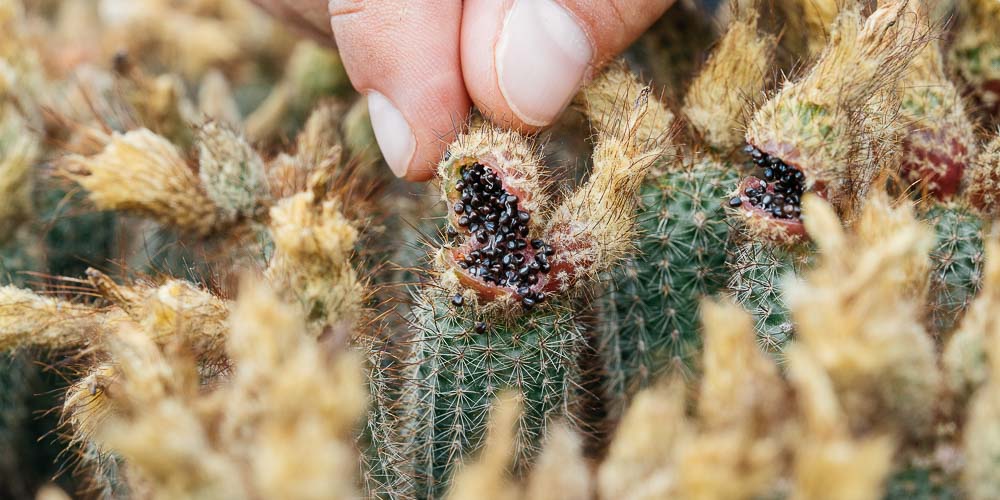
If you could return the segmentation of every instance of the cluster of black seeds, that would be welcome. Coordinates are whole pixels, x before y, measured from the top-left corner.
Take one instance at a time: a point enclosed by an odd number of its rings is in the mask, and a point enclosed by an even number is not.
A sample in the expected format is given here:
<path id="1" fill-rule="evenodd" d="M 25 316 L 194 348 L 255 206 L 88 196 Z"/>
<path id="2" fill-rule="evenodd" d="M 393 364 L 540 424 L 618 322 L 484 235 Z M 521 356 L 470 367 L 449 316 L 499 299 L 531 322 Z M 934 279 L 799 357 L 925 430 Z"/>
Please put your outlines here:
<path id="1" fill-rule="evenodd" d="M 779 158 L 764 153 L 752 145 L 747 145 L 744 150 L 750 155 L 753 162 L 763 170 L 761 182 L 756 185 L 752 183 L 745 188 L 742 196 L 734 197 L 729 203 L 736 208 L 743 203 L 743 195 L 750 201 L 752 205 L 763 210 L 780 219 L 801 219 L 801 198 L 805 190 L 805 175 L 799 170 L 786 164 Z"/>
<path id="2" fill-rule="evenodd" d="M 527 240 L 531 215 L 518 209 L 519 199 L 505 190 L 496 174 L 489 168 L 477 163 L 460 169 L 461 178 L 454 186 L 460 194 L 460 200 L 455 202 L 452 209 L 458 217 L 458 225 L 467 228 L 480 247 L 468 253 L 459 265 L 473 276 L 489 283 L 514 289 L 520 297 L 526 309 L 544 301 L 546 297 L 544 293 L 533 291 L 529 288 L 539 282 L 539 273 L 547 273 L 551 268 L 548 258 L 554 253 L 552 248 L 539 239 Z M 460 295 L 452 301 L 457 307 L 461 305 Z M 449 236 L 456 237 L 457 231 L 450 227 Z M 528 258 L 528 245 L 534 253 L 534 258 Z"/>

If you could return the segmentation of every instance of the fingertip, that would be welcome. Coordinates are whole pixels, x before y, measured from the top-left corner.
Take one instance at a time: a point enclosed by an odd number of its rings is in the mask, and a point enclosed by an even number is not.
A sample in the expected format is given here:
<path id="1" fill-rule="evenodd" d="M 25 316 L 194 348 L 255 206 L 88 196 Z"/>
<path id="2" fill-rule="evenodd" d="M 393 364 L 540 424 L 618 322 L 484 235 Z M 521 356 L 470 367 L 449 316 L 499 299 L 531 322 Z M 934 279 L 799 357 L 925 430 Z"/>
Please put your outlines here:
<path id="1" fill-rule="evenodd" d="M 595 68 L 613 59 L 657 19 L 673 0 L 501 0 L 466 0 L 461 36 L 463 73 L 471 99 L 497 123 L 524 131 L 533 131 L 553 123 L 570 102 L 585 80 L 591 76 Z"/>
<path id="2" fill-rule="evenodd" d="M 331 21 L 345 66 L 354 86 L 368 97 L 372 126 L 384 159 L 395 175 L 406 180 L 423 181 L 433 177 L 434 167 L 445 146 L 454 136 L 454 117 L 465 119 L 471 107 L 461 74 L 458 43 L 458 32 L 462 5 L 458 2 L 401 0 L 357 1 L 345 2 L 331 2 Z M 409 10 L 413 15 L 399 16 L 401 10 Z M 425 28 L 432 24 L 438 27 L 431 32 Z"/>

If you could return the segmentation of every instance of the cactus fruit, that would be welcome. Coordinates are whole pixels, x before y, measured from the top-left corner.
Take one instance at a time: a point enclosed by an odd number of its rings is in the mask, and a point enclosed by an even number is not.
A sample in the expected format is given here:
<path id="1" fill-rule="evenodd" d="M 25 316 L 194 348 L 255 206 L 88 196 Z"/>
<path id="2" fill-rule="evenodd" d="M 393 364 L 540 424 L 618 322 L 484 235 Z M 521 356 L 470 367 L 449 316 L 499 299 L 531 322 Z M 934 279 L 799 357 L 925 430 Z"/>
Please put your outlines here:
<path id="1" fill-rule="evenodd" d="M 950 198 L 958 192 L 963 175 L 975 152 L 975 129 L 966 114 L 965 106 L 957 88 L 948 78 L 945 72 L 940 43 L 935 40 L 923 47 L 914 58 L 909 69 L 901 80 L 901 102 L 899 119 L 905 124 L 902 143 L 901 176 L 908 184 L 915 185 L 917 192 L 926 193 L 941 199 Z M 911 1 L 911 10 L 918 22 L 926 22 L 926 6 Z"/>
<path id="2" fill-rule="evenodd" d="M 725 220 L 724 197 L 738 179 L 738 172 L 731 164 L 703 156 L 693 155 L 677 161 L 676 170 L 648 179 L 642 191 L 638 224 L 641 235 L 636 253 L 609 279 L 609 289 L 604 299 L 601 322 L 601 350 L 604 354 L 610 379 L 607 393 L 617 398 L 626 397 L 669 372 L 690 373 L 698 357 L 700 342 L 698 304 L 702 297 L 714 295 L 726 285 L 725 256 L 729 238 L 729 226 Z"/>
<path id="3" fill-rule="evenodd" d="M 844 9 L 835 23 L 829 44 L 812 68 L 800 80 L 786 83 L 779 92 L 757 110 L 747 127 L 748 152 L 757 160 L 776 161 L 791 171 L 797 171 L 795 183 L 802 182 L 805 190 L 815 192 L 832 202 L 842 216 L 849 218 L 857 209 L 873 179 L 888 158 L 884 149 L 896 132 L 888 112 L 899 98 L 894 89 L 909 62 L 926 40 L 926 28 L 919 24 L 898 22 L 905 16 L 906 2 L 894 2 L 879 8 L 866 21 L 862 19 L 857 8 Z M 749 230 L 764 238 L 783 240 L 803 234 L 798 217 L 785 218 L 759 208 L 751 202 L 752 208 L 744 204 L 744 222 Z M 761 182 L 749 179 L 758 186 L 744 186 L 759 190 Z"/>

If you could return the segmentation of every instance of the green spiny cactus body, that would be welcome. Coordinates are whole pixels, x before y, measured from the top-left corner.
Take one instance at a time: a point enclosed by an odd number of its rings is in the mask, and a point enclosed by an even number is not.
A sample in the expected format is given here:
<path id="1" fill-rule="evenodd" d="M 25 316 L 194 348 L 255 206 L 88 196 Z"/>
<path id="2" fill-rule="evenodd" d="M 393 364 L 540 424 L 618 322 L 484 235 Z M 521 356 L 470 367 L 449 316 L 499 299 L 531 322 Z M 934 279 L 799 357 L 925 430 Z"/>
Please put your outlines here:
<path id="1" fill-rule="evenodd" d="M 428 288 L 417 298 L 412 315 L 412 346 L 407 362 L 408 378 L 403 392 L 402 439 L 414 469 L 418 498 L 436 498 L 442 495 L 456 466 L 480 448 L 487 432 L 489 411 L 497 395 L 509 388 L 523 399 L 525 410 L 517 428 L 515 467 L 521 471 L 538 451 L 549 423 L 555 418 L 573 423 L 576 395 L 582 377 L 576 360 L 586 346 L 584 334 L 572 311 L 555 302 L 517 317 L 482 317 L 471 303 L 458 308 L 451 303 L 449 297 L 434 288 Z"/>
<path id="2" fill-rule="evenodd" d="M 948 476 L 935 468 L 918 466 L 912 466 L 895 473 L 887 482 L 885 500 L 956 500 L 963 497 L 959 489 L 956 478 Z"/>
<path id="3" fill-rule="evenodd" d="M 782 286 L 789 274 L 800 270 L 806 263 L 807 253 L 799 249 L 788 248 L 766 242 L 754 241 L 746 241 L 734 246 L 727 260 L 730 277 L 728 287 L 736 302 L 742 305 L 754 318 L 758 343 L 765 351 L 778 356 L 793 336 L 794 329 L 790 313 L 784 301 Z"/>
<path id="4" fill-rule="evenodd" d="M 665 174 L 647 182 L 642 193 L 642 206 L 637 220 L 641 234 L 637 252 L 610 280 L 610 289 L 604 300 L 601 327 L 601 345 L 608 378 L 608 395 L 618 399 L 656 380 L 659 375 L 672 370 L 690 370 L 698 355 L 700 345 L 698 304 L 701 298 L 715 294 L 726 285 L 725 261 L 729 230 L 723 205 L 726 195 L 738 181 L 738 172 L 727 165 L 703 159 L 693 166 Z"/>
<path id="5" fill-rule="evenodd" d="M 986 223 L 975 213 L 956 205 L 938 205 L 929 209 L 925 215 L 926 220 L 934 227 L 937 241 L 931 255 L 932 267 L 929 294 L 929 328 L 938 336 L 950 333 L 957 327 L 966 309 L 979 290 L 982 279 L 984 251 L 983 242 Z"/>

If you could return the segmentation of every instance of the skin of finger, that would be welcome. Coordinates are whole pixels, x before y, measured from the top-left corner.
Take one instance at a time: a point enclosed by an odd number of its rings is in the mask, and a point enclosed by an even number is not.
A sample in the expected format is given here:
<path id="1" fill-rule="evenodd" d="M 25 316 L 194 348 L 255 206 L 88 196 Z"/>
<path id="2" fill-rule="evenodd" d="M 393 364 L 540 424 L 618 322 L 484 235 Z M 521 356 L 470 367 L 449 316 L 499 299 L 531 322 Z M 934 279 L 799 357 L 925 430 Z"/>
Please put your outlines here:
<path id="1" fill-rule="evenodd" d="M 496 124 L 529 133 L 538 129 L 522 122 L 509 107 L 500 90 L 496 68 L 495 52 L 505 20 L 516 0 L 466 0 L 461 36 L 461 53 L 463 74 L 469 94 L 477 107 Z M 673 4 L 675 0 L 556 0 L 559 4 L 568 10 L 589 38 L 594 49 L 594 60 L 586 78 L 592 77 L 594 71 L 616 57 L 647 29 Z"/>
<path id="2" fill-rule="evenodd" d="M 251 1 L 272 15 L 313 39 L 332 46 L 333 42 L 326 0 L 253 0 Z"/>
<path id="3" fill-rule="evenodd" d="M 459 30 L 462 13 L 461 0 L 335 0 L 330 3 L 330 19 L 337 45 L 352 83 L 359 92 L 377 91 L 386 96 L 400 111 L 413 131 L 417 145 L 406 178 L 414 181 L 426 180 L 433 176 L 434 168 L 444 150 L 468 115 L 471 105 L 462 77 L 459 56 Z"/>

